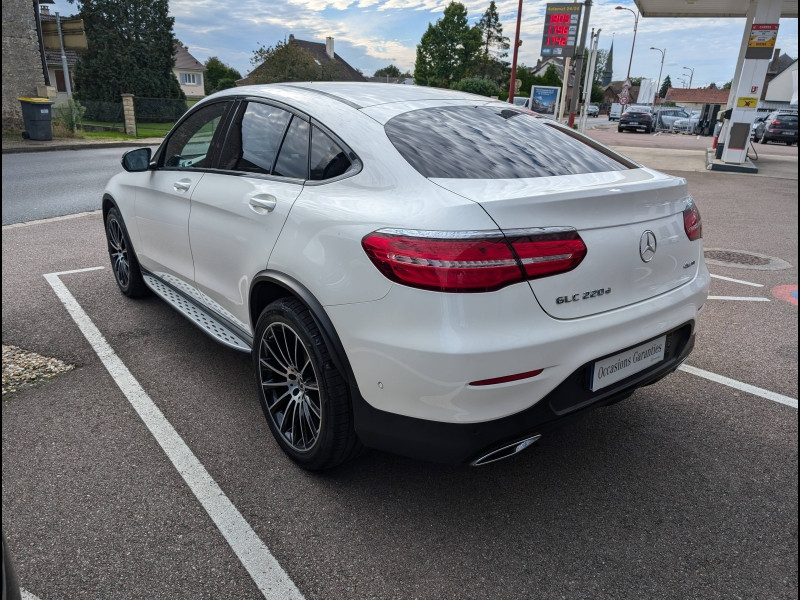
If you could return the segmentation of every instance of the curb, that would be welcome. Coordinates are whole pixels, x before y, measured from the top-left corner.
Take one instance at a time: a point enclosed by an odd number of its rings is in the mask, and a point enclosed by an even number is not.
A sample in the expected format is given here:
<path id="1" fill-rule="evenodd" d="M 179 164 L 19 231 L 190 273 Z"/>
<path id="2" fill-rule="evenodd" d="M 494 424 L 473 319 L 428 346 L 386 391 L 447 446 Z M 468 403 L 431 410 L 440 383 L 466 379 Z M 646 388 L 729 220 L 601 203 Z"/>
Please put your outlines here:
<path id="1" fill-rule="evenodd" d="M 47 143 L 39 145 L 11 145 L 2 147 L 2 154 L 7 154 L 75 150 L 113 148 L 131 148 L 152 146 L 160 144 L 163 138 L 156 138 L 154 139 L 145 139 L 134 141 L 104 142 L 70 143 Z"/>

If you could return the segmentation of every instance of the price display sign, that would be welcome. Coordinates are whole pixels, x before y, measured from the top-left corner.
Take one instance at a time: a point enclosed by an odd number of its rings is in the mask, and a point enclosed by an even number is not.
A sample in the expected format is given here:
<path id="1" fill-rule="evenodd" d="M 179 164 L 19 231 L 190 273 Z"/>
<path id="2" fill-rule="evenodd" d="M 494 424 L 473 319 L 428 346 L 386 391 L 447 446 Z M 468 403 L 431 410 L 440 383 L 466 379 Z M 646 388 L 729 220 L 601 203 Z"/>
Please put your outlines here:
<path id="1" fill-rule="evenodd" d="M 582 3 L 548 3 L 546 7 L 541 52 L 541 57 L 574 57 L 576 48 L 582 8 Z"/>

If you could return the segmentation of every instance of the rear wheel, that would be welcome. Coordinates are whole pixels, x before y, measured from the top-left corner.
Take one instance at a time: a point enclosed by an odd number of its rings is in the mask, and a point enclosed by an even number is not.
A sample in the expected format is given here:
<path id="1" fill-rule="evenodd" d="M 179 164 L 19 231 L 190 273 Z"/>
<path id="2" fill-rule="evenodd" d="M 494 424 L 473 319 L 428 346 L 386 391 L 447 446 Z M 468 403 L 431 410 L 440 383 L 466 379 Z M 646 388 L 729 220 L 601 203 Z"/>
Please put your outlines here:
<path id="1" fill-rule="evenodd" d="M 759 140 L 761 144 L 767 144 L 766 131 L 762 133 L 760 140 Z"/>
<path id="2" fill-rule="evenodd" d="M 625 130 L 620 126 L 618 126 L 618 132 L 622 132 Z"/>
<path id="3" fill-rule="evenodd" d="M 319 470 L 334 467 L 357 455 L 362 447 L 355 433 L 348 385 L 331 358 L 331 354 L 308 307 L 293 298 L 283 298 L 269 305 L 258 319 L 253 350 L 253 358 L 262 409 L 272 433 L 284 452 L 301 467 L 310 470 Z"/>
<path id="4" fill-rule="evenodd" d="M 128 297 L 135 298 L 146 296 L 150 293 L 143 279 L 139 265 L 120 215 L 116 208 L 111 208 L 106 217 L 106 228 L 107 246 L 115 279 L 122 293 Z"/>

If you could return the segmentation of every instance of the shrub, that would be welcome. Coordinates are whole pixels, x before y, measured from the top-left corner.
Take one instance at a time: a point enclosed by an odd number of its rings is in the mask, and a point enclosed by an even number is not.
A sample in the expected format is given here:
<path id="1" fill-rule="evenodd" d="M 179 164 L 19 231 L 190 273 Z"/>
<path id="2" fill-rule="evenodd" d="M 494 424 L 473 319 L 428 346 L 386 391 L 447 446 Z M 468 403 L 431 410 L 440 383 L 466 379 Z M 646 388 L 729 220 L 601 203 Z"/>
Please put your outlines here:
<path id="1" fill-rule="evenodd" d="M 54 127 L 58 127 L 59 131 L 64 130 L 71 133 L 76 131 L 81 124 L 87 108 L 83 106 L 72 98 L 69 98 L 67 103 L 56 107 L 56 115 L 54 121 Z"/>
<path id="2" fill-rule="evenodd" d="M 465 78 L 456 83 L 452 87 L 457 90 L 480 95 L 489 97 L 494 96 L 499 96 L 501 91 L 498 85 L 490 80 L 479 78 Z"/>

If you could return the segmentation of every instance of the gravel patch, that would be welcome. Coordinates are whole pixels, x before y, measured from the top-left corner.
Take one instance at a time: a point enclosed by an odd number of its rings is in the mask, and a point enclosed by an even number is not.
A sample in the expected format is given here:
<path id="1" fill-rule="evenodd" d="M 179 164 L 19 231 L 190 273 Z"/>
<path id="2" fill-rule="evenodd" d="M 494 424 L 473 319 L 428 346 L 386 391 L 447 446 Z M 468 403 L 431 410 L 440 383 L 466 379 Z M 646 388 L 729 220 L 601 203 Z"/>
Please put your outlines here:
<path id="1" fill-rule="evenodd" d="M 74 365 L 67 364 L 57 359 L 47 357 L 12 346 L 2 345 L 2 397 L 17 391 L 34 385 L 44 380 L 73 369 Z"/>

